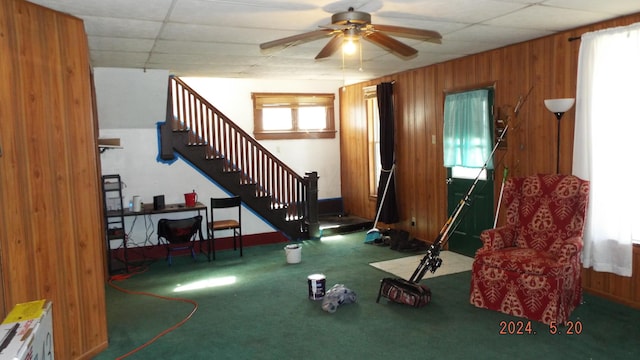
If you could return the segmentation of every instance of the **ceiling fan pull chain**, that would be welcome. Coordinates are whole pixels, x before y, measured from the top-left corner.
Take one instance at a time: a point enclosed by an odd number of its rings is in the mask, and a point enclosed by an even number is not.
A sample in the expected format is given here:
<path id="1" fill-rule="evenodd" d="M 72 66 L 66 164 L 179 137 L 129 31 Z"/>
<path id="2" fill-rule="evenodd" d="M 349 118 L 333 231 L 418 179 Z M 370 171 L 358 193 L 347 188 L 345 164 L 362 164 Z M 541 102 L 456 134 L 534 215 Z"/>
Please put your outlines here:
<path id="1" fill-rule="evenodd" d="M 358 41 L 359 48 L 359 52 L 360 62 L 359 71 L 362 72 L 363 70 L 363 66 L 362 49 L 362 42 L 360 41 Z"/>
<path id="2" fill-rule="evenodd" d="M 342 57 L 342 68 L 343 80 L 343 84 L 346 80 L 345 67 L 345 55 L 344 51 L 345 50 L 341 51 Z"/>

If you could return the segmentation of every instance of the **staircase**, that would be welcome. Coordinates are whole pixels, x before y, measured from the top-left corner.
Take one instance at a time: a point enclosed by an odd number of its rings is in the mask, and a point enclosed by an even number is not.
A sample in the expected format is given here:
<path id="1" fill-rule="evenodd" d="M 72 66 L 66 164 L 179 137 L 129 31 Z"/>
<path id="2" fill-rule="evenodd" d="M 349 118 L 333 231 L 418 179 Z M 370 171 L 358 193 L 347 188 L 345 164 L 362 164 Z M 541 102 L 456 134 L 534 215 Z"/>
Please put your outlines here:
<path id="1" fill-rule="evenodd" d="M 244 204 L 292 240 L 319 238 L 317 172 L 311 172 L 302 176 L 297 174 L 186 84 L 177 77 L 170 75 L 167 102 L 167 119 L 160 126 L 161 158 L 165 161 L 174 159 L 176 153 L 204 173 L 229 192 L 240 196 Z"/>

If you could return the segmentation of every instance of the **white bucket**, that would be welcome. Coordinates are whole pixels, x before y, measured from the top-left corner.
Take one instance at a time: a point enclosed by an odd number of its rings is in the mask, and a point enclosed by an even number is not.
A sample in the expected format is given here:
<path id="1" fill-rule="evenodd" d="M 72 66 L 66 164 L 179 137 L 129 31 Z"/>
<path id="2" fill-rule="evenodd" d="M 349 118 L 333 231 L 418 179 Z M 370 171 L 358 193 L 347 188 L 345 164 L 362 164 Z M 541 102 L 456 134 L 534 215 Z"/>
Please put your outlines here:
<path id="1" fill-rule="evenodd" d="M 284 249 L 285 250 L 287 263 L 292 264 L 300 263 L 301 261 L 301 246 L 298 244 L 292 244 L 285 246 Z"/>

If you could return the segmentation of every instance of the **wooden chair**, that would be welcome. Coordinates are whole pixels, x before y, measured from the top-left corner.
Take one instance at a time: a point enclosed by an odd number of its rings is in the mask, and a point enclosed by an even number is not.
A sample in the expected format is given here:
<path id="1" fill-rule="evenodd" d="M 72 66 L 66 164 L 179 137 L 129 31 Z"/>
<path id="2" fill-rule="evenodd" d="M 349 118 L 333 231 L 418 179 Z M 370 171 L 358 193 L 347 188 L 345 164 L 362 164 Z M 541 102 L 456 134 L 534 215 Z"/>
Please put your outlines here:
<path id="1" fill-rule="evenodd" d="M 215 232 L 218 231 L 228 230 L 232 231 L 234 251 L 237 250 L 237 241 L 239 242 L 240 256 L 243 256 L 243 248 L 241 222 L 241 199 L 238 195 L 233 197 L 223 198 L 211 198 L 211 218 L 208 224 L 209 250 L 209 258 L 215 259 Z M 221 218 L 219 217 L 224 209 L 233 209 L 233 208 L 237 209 L 237 214 L 233 213 L 230 215 L 229 211 L 225 211 L 225 217 Z"/>
<path id="2" fill-rule="evenodd" d="M 172 263 L 172 252 L 189 249 L 194 260 L 196 260 L 194 248 L 194 243 L 198 234 L 200 242 L 204 241 L 201 229 L 202 220 L 202 216 L 199 215 L 194 217 L 182 219 L 167 219 L 163 218 L 158 221 L 158 228 L 157 232 L 158 238 L 158 243 L 164 243 L 167 251 L 167 259 L 170 266 Z"/>

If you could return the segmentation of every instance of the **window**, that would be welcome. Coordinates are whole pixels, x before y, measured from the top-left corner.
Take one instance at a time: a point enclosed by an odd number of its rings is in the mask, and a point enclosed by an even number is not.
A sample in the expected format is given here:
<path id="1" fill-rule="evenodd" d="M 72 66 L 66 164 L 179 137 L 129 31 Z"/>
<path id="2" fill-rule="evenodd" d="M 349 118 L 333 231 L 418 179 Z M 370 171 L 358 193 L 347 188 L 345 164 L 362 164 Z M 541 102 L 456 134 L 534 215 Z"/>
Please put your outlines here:
<path id="1" fill-rule="evenodd" d="M 334 94 L 303 94 L 281 93 L 252 93 L 254 108 L 254 135 L 257 140 L 270 139 L 298 139 L 335 138 L 334 109 Z"/>
<path id="2" fill-rule="evenodd" d="M 444 115 L 444 167 L 450 167 L 461 166 L 471 168 L 481 168 L 488 159 L 487 169 L 493 169 L 493 163 L 490 157 L 492 149 L 492 116 L 491 112 L 493 99 L 493 89 L 479 89 L 465 92 L 447 94 L 445 98 Z"/>
<path id="3" fill-rule="evenodd" d="M 614 28 L 583 34 L 581 40 L 578 68 L 573 155 L 573 174 L 591 182 L 588 211 L 584 233 L 583 266 L 599 272 L 610 272 L 622 276 L 630 276 L 638 268 L 633 264 L 632 243 L 640 239 L 638 220 L 640 216 L 640 193 L 636 191 L 640 170 L 632 154 L 638 154 L 637 140 L 640 129 L 637 112 L 637 85 L 640 80 L 640 70 L 637 65 L 640 61 L 640 24 Z"/>
<path id="4" fill-rule="evenodd" d="M 368 131 L 369 177 L 369 194 L 374 197 L 377 196 L 379 177 L 381 170 L 380 147 L 380 126 L 378 105 L 377 98 L 376 86 L 370 86 L 363 89 L 366 105 L 366 111 Z"/>

